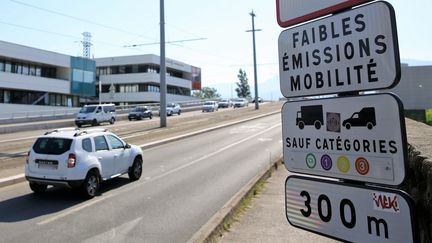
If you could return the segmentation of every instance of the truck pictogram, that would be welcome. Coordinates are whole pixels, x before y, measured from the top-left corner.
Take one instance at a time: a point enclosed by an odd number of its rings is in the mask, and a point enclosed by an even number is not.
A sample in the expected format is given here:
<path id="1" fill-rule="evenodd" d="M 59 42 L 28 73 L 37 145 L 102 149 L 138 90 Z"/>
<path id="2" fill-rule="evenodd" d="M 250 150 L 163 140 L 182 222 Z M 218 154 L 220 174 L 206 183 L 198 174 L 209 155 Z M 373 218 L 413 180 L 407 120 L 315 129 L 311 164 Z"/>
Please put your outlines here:
<path id="1" fill-rule="evenodd" d="M 342 126 L 349 130 L 350 128 L 354 126 L 361 127 L 366 127 L 370 130 L 376 125 L 375 108 L 373 107 L 365 107 L 359 111 L 352 114 L 351 117 L 343 121 Z"/>
<path id="2" fill-rule="evenodd" d="M 297 111 L 296 125 L 301 129 L 302 129 L 307 125 L 311 125 L 315 126 L 316 129 L 320 129 L 323 124 L 324 124 L 323 117 L 323 106 L 321 105 L 311 105 L 309 106 L 301 106 L 300 111 Z"/>

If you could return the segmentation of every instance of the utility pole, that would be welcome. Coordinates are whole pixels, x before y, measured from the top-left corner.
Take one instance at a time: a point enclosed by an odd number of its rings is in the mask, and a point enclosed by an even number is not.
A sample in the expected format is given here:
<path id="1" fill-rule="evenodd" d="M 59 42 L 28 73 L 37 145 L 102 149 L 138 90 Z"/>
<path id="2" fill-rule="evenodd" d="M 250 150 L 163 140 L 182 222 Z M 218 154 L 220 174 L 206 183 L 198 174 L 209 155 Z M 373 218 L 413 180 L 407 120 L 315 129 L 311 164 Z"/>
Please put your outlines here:
<path id="1" fill-rule="evenodd" d="M 252 12 L 248 14 L 250 14 L 252 18 L 252 30 L 245 31 L 248 32 L 252 32 L 253 36 L 253 52 L 254 70 L 254 77 L 255 95 L 255 109 L 257 110 L 259 109 L 258 94 L 257 75 L 256 55 L 255 40 L 255 32 L 257 31 L 261 31 L 261 29 L 255 29 L 254 22 L 254 17 L 256 16 L 252 9 Z"/>
<path id="2" fill-rule="evenodd" d="M 165 45 L 165 35 L 164 8 L 164 0 L 160 0 L 160 73 L 160 127 L 162 128 L 167 126 L 166 105 L 166 94 L 167 90 L 166 81 L 166 68 Z"/>

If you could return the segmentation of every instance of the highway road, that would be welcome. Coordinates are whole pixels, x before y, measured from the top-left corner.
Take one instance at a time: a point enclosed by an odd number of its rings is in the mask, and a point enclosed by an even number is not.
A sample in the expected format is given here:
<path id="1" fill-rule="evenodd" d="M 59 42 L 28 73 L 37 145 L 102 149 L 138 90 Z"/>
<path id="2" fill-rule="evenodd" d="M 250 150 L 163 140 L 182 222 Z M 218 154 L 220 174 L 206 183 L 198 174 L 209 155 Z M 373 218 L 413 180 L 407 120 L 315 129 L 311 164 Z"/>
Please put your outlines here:
<path id="1" fill-rule="evenodd" d="M 42 197 L 32 194 L 27 183 L 21 183 L 11 186 L 0 188 L 0 242 L 165 242 L 185 242 L 204 224 L 243 186 L 261 169 L 282 153 L 280 113 L 262 118 L 191 137 L 148 149 L 144 151 L 144 170 L 141 180 L 132 183 L 124 176 L 105 183 L 101 187 L 101 195 L 86 201 L 80 199 L 78 194 L 68 189 L 50 188 Z"/>

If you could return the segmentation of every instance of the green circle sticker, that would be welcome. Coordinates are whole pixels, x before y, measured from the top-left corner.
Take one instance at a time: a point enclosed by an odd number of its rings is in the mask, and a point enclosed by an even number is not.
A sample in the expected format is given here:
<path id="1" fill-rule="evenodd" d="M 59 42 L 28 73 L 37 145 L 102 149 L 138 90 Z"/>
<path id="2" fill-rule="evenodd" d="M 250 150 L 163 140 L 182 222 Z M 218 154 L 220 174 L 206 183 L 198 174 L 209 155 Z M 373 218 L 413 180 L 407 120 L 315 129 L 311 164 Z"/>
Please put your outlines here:
<path id="1" fill-rule="evenodd" d="M 341 172 L 346 173 L 349 171 L 350 167 L 350 163 L 349 159 L 345 156 L 340 156 L 337 160 L 337 166 L 338 168 Z"/>
<path id="2" fill-rule="evenodd" d="M 314 155 L 310 153 L 308 154 L 307 155 L 305 161 L 306 161 L 306 165 L 311 169 L 315 168 L 316 164 L 316 159 Z"/>

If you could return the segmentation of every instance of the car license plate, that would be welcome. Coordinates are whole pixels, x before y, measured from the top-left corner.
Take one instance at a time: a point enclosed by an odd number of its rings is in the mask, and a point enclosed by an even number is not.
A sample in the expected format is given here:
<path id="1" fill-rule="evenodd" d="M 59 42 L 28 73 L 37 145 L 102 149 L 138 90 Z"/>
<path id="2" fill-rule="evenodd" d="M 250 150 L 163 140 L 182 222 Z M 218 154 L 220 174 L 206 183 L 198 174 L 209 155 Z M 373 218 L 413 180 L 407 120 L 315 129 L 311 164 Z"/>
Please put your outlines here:
<path id="1" fill-rule="evenodd" d="M 38 168 L 43 169 L 57 169 L 58 167 L 58 161 L 46 160 L 36 160 L 37 165 L 38 163 Z"/>

